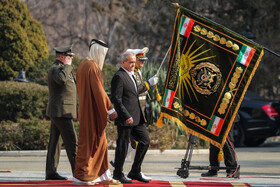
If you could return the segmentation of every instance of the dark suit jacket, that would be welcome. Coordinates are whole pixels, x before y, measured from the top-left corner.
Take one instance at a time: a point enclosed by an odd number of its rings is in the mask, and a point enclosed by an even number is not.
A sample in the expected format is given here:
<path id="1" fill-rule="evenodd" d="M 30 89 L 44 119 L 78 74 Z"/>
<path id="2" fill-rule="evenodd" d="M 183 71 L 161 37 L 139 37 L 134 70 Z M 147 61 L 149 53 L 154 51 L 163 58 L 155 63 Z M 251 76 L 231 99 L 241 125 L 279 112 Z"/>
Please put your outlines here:
<path id="1" fill-rule="evenodd" d="M 135 126 L 139 124 L 143 119 L 143 115 L 141 110 L 137 91 L 136 90 L 135 86 L 132 80 L 124 69 L 120 68 L 116 73 L 113 78 L 111 82 L 111 99 L 115 109 L 118 113 L 118 117 L 115 121 L 116 125 L 129 126 Z M 126 124 L 125 121 L 130 118 L 131 116 L 133 119 L 133 124 L 131 125 Z"/>
<path id="2" fill-rule="evenodd" d="M 56 60 L 49 69 L 48 76 L 49 99 L 47 108 L 46 115 L 50 117 L 60 117 L 73 118 L 77 118 L 77 99 L 76 82 L 75 78 L 72 73 L 72 66 L 68 65 L 64 65 L 63 63 L 58 60 Z"/>

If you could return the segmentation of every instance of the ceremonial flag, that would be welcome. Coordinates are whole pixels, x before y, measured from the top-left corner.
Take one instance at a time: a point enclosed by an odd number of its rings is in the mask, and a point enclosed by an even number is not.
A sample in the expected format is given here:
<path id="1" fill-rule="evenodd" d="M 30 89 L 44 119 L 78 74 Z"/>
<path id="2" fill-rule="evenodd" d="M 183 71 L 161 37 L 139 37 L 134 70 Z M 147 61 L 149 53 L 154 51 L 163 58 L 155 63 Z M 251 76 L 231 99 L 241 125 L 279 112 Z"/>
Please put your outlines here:
<path id="1" fill-rule="evenodd" d="M 157 123 L 160 127 L 163 121 L 162 118 L 164 117 L 174 121 L 183 127 L 187 132 L 206 140 L 218 147 L 222 147 L 225 141 L 241 102 L 253 76 L 263 55 L 263 47 L 231 31 L 226 28 L 200 16 L 180 6 L 177 12 L 169 57 L 169 61 L 166 81 L 164 98 L 161 107 L 161 114 Z"/>

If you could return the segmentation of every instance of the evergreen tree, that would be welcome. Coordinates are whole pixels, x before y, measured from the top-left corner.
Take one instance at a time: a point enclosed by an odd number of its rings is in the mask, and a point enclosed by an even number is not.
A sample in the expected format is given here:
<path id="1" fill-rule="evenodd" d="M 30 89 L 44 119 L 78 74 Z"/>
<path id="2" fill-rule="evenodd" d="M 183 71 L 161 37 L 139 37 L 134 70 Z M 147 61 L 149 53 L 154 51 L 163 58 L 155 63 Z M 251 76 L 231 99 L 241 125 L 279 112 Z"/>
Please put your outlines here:
<path id="1" fill-rule="evenodd" d="M 18 0 L 1 0 L 0 3 L 0 80 L 12 80 L 15 75 L 17 75 L 17 72 L 22 69 L 26 71 L 32 66 L 43 60 L 44 58 L 48 57 L 48 46 L 46 41 L 46 37 L 43 30 L 42 25 L 37 21 L 32 18 L 26 5 Z"/>

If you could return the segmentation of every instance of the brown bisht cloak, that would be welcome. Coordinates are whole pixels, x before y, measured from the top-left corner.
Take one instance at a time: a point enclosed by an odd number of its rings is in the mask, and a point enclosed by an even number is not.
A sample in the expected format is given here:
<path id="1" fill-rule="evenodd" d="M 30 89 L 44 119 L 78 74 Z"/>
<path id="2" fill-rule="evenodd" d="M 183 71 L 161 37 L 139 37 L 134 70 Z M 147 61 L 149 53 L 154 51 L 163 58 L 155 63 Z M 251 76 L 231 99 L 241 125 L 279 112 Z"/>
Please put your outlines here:
<path id="1" fill-rule="evenodd" d="M 77 89 L 79 100 L 79 106 L 78 119 L 80 124 L 79 129 L 79 138 L 74 177 L 80 180 L 85 181 L 91 181 L 96 179 L 106 172 L 109 168 L 108 157 L 108 146 L 105 133 L 105 128 L 107 124 L 108 111 L 113 108 L 113 106 L 103 87 L 103 80 L 102 73 L 100 69 L 94 61 L 85 59 L 81 63 L 78 68 L 76 78 L 77 76 Z"/>

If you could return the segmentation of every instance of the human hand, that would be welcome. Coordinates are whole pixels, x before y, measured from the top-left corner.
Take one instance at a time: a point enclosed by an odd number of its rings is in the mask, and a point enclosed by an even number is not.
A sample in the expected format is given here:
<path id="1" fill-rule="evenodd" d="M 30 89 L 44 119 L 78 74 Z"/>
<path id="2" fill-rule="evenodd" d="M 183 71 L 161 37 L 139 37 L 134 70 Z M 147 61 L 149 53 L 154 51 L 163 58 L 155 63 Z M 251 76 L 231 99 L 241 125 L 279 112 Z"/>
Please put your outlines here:
<path id="1" fill-rule="evenodd" d="M 118 116 L 117 112 L 116 111 L 114 112 L 113 113 L 109 115 L 111 121 L 112 120 L 113 120 L 117 118 Z"/>
<path id="2" fill-rule="evenodd" d="M 130 118 L 126 120 L 126 124 L 133 124 L 133 118 L 131 116 Z"/>
<path id="3" fill-rule="evenodd" d="M 148 80 L 149 84 L 152 86 L 158 83 L 158 79 L 157 75 L 154 75 L 153 77 Z"/>

